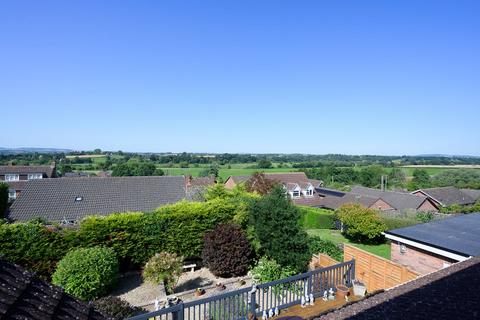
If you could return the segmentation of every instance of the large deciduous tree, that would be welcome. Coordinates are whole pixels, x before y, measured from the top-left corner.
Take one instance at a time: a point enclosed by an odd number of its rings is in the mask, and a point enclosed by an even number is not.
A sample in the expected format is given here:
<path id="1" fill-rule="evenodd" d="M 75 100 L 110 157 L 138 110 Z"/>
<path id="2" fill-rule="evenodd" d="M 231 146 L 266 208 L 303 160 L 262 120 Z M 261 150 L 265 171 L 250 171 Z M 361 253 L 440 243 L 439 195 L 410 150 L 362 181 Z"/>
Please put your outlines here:
<path id="1" fill-rule="evenodd" d="M 269 193 L 273 188 L 279 184 L 279 183 L 273 180 L 267 178 L 265 174 L 260 172 L 255 172 L 251 177 L 250 179 L 246 181 L 245 186 L 247 191 L 250 192 L 256 192 L 261 195 L 265 195 Z"/>

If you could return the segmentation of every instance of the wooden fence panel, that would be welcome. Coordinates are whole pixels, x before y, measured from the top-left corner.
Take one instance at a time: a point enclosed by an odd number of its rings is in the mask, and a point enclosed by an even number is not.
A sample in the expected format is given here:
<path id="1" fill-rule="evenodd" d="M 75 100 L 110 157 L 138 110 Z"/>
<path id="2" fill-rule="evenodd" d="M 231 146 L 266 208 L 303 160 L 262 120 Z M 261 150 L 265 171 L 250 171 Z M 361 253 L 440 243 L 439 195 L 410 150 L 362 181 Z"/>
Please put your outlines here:
<path id="1" fill-rule="evenodd" d="M 341 263 L 340 262 L 323 253 L 318 253 L 320 254 L 314 254 L 309 264 L 310 270 L 313 270 L 317 268 L 323 267 L 328 267 L 334 265 Z"/>
<path id="2" fill-rule="evenodd" d="M 414 279 L 420 275 L 404 266 L 400 265 L 381 257 L 375 255 L 350 245 L 344 244 L 344 260 L 349 261 L 355 258 L 355 278 L 365 283 L 368 291 L 371 292 L 382 289 L 388 289 Z"/>

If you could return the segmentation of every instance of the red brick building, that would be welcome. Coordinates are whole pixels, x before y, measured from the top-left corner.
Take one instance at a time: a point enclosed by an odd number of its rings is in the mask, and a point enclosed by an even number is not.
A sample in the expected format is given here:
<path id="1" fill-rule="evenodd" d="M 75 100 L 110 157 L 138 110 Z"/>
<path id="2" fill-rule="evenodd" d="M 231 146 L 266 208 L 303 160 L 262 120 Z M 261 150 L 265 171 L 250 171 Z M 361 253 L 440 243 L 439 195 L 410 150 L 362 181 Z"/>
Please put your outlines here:
<path id="1" fill-rule="evenodd" d="M 427 274 L 441 269 L 447 267 L 456 262 L 463 261 L 475 256 L 480 256 L 480 213 L 462 214 L 455 217 L 439 220 L 428 223 L 387 231 L 385 232 L 385 236 L 391 240 L 391 261 L 404 265 L 421 274 Z"/>

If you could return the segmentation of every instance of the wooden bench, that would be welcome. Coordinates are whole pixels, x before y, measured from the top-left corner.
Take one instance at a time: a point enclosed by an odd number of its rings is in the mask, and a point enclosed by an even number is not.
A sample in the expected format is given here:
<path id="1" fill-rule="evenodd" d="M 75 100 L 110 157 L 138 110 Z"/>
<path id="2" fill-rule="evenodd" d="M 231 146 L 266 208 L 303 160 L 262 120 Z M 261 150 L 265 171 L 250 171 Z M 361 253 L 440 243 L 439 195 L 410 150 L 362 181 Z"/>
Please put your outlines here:
<path id="1" fill-rule="evenodd" d="M 190 269 L 190 273 L 191 272 L 193 273 L 195 269 L 196 266 L 198 266 L 194 263 L 192 264 L 185 265 L 184 264 L 183 269 Z"/>

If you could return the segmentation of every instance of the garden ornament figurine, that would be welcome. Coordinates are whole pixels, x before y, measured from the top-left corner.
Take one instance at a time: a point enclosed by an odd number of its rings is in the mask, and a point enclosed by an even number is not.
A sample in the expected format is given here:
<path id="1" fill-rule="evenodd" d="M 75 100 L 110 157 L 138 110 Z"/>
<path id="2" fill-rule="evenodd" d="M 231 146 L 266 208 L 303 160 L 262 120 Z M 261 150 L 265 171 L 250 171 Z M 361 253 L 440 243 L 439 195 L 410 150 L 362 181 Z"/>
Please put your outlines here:
<path id="1" fill-rule="evenodd" d="M 310 293 L 309 298 L 309 302 L 312 307 L 314 304 L 314 297 L 312 293 Z"/>
<path id="2" fill-rule="evenodd" d="M 305 297 L 302 296 L 301 299 L 301 307 L 304 308 L 305 306 Z"/>
<path id="3" fill-rule="evenodd" d="M 279 314 L 279 310 L 278 307 L 275 307 L 274 314 L 276 316 L 280 315 Z"/>
<path id="4" fill-rule="evenodd" d="M 273 317 L 274 315 L 274 311 L 275 310 L 271 309 L 269 311 L 269 318 Z"/>
<path id="5" fill-rule="evenodd" d="M 267 313 L 266 310 L 264 310 L 262 316 L 262 320 L 264 320 L 268 319 Z"/>
<path id="6" fill-rule="evenodd" d="M 325 290 L 323 296 L 322 300 L 323 299 L 325 301 L 329 300 L 328 299 L 328 292 L 329 291 Z"/>
<path id="7" fill-rule="evenodd" d="M 329 290 L 329 294 L 328 298 L 329 300 L 333 300 L 335 299 L 334 295 L 334 291 L 333 288 L 330 288 Z"/>
<path id="8" fill-rule="evenodd" d="M 158 311 L 160 308 L 159 301 L 156 297 L 155 299 L 154 302 L 154 307 L 155 311 Z"/>

